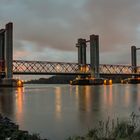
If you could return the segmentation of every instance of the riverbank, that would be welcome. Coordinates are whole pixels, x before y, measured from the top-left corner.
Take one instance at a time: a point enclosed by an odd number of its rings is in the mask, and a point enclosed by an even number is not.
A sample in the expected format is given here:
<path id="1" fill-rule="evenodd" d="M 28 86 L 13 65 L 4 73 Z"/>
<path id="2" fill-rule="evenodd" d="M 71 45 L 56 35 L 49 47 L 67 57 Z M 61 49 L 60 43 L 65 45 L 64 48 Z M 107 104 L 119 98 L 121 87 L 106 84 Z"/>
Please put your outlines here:
<path id="1" fill-rule="evenodd" d="M 27 131 L 19 130 L 19 126 L 11 121 L 9 118 L 5 117 L 3 117 L 0 113 L 0 140 L 48 140 L 46 139 L 41 139 L 39 135 L 40 134 L 29 134 L 29 132 Z"/>
<path id="2" fill-rule="evenodd" d="M 140 131 L 139 126 L 140 122 L 139 118 L 140 116 L 133 113 L 132 113 L 127 121 L 121 121 L 121 122 L 117 119 L 116 121 L 112 120 L 109 119 L 105 122 L 100 121 L 98 126 L 96 128 L 89 130 L 87 134 L 84 136 L 78 136 L 70 137 L 66 140 L 140 140 Z M 39 135 L 37 134 L 29 134 L 28 131 L 19 130 L 19 126 L 12 122 L 9 118 L 5 117 L 3 117 L 0 113 L 0 140 L 48 140 L 46 139 L 41 139 Z"/>
<path id="3" fill-rule="evenodd" d="M 136 114 L 132 112 L 132 113 L 128 119 L 128 120 L 119 121 L 118 117 L 116 121 L 114 120 L 115 119 L 111 120 L 108 118 L 109 119 L 105 122 L 101 121 L 100 120 L 98 126 L 90 130 L 89 130 L 87 134 L 83 136 L 76 136 L 70 137 L 66 140 L 140 140 L 140 115 L 136 115 Z"/>

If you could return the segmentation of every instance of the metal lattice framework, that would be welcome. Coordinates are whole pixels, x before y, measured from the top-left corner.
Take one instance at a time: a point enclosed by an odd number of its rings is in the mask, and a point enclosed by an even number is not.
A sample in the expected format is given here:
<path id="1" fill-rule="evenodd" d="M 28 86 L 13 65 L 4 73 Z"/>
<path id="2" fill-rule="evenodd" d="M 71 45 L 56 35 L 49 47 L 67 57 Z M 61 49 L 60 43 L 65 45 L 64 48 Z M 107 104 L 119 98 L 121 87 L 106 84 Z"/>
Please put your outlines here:
<path id="1" fill-rule="evenodd" d="M 48 75 L 65 74 L 70 74 L 74 75 L 81 74 L 89 74 L 90 72 L 90 65 L 88 64 L 85 66 L 81 66 L 76 63 L 70 63 L 60 62 L 56 62 L 38 61 L 28 61 L 18 60 L 14 60 L 13 63 L 13 73 L 16 74 L 44 74 Z M 126 65 L 109 65 L 101 64 L 100 67 L 100 74 L 133 74 L 133 70 L 132 66 Z M 137 74 L 140 74 L 140 67 L 137 67 Z"/>
<path id="2" fill-rule="evenodd" d="M 100 73 L 107 74 L 133 74 L 133 67 L 129 65 L 102 65 L 104 64 L 100 65 Z M 137 67 L 137 74 L 139 74 L 140 72 L 140 67 Z"/>
<path id="3" fill-rule="evenodd" d="M 78 73 L 79 66 L 77 65 L 79 64 L 73 63 L 68 63 L 58 62 L 54 62 L 38 61 L 26 61 L 18 60 L 14 60 L 13 63 L 13 73 L 16 74 L 53 74 L 51 75 L 56 74 L 73 74 Z"/>

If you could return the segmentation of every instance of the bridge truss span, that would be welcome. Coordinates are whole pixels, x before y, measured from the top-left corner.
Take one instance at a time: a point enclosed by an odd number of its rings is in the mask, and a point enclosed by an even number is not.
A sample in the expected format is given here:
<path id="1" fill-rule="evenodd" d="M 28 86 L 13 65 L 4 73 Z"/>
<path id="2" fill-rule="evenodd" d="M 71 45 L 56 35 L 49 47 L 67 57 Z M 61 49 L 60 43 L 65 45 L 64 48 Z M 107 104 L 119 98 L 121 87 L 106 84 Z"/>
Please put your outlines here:
<path id="1" fill-rule="evenodd" d="M 18 60 L 14 60 L 13 63 L 13 74 L 28 74 L 51 75 L 55 75 L 60 74 L 65 75 L 72 74 L 70 75 L 86 74 L 90 74 L 90 66 L 89 64 L 82 66 L 77 63 L 72 63 L 60 62 L 56 62 L 38 61 L 28 61 Z M 128 65 L 115 65 L 101 64 L 99 67 L 100 74 L 133 74 L 133 67 Z M 137 67 L 137 73 L 135 74 L 140 74 L 140 67 Z"/>
<path id="2" fill-rule="evenodd" d="M 13 63 L 13 73 L 16 74 L 37 74 L 42 75 L 40 74 L 44 75 L 43 74 L 47 75 L 48 73 L 48 75 L 52 74 L 52 75 L 56 74 L 54 75 L 61 74 L 63 75 L 68 74 L 76 74 L 78 73 L 79 65 L 75 63 L 69 63 L 59 62 L 55 62 L 39 61 L 26 61 L 18 60 L 14 60 Z"/>
<path id="3" fill-rule="evenodd" d="M 132 66 L 128 65 L 113 65 L 105 64 L 101 64 L 100 67 L 100 73 L 107 74 L 132 74 Z M 140 68 L 138 66 L 138 70 L 137 73 L 139 73 L 140 72 Z"/>

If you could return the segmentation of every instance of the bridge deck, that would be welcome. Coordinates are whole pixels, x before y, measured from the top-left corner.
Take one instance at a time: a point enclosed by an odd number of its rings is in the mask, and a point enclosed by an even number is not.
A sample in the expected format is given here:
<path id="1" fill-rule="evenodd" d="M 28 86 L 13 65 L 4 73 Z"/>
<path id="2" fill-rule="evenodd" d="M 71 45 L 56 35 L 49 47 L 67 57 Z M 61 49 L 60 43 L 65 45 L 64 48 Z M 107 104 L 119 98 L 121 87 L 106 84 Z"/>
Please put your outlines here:
<path id="1" fill-rule="evenodd" d="M 48 75 L 58 75 L 56 74 L 69 75 L 88 74 L 90 74 L 90 66 L 88 63 L 87 65 L 82 67 L 76 63 L 57 62 L 37 61 L 28 61 L 18 60 L 14 60 L 13 63 L 13 74 L 31 74 Z M 133 67 L 128 65 L 115 65 L 101 64 L 99 68 L 101 74 L 115 74 L 119 75 L 123 74 L 130 75 L 139 75 L 140 73 L 140 68 L 138 65 L 137 69 L 137 73 L 133 73 Z"/>

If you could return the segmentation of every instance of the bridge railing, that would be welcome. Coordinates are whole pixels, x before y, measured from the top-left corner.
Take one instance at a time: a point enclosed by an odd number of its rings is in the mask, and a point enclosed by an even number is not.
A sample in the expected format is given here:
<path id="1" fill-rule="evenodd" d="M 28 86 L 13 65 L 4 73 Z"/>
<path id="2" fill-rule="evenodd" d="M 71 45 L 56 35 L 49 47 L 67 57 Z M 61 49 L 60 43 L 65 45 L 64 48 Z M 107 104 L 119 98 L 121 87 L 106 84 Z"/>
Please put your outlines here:
<path id="1" fill-rule="evenodd" d="M 14 60 L 13 63 L 13 73 L 16 74 L 53 74 L 51 75 L 56 74 L 89 74 L 90 72 L 90 65 L 88 64 L 84 66 L 81 66 L 77 64 L 79 63 L 74 63 L 56 62 L 38 61 L 30 61 Z M 133 74 L 133 67 L 128 65 L 115 65 L 101 64 L 99 68 L 101 74 Z M 140 67 L 137 67 L 137 74 L 140 74 Z"/>

